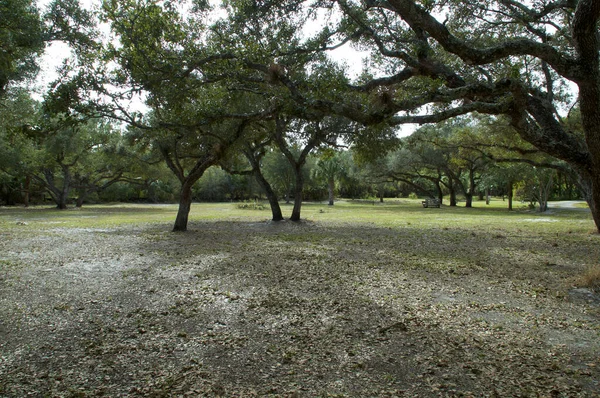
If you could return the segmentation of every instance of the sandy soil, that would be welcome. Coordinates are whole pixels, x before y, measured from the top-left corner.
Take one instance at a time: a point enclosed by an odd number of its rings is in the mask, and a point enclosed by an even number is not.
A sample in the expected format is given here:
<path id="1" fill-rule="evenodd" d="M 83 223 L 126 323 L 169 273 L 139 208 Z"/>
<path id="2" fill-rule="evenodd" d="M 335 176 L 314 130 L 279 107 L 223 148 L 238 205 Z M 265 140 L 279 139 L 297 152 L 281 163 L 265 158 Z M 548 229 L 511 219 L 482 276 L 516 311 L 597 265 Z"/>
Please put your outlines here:
<path id="1" fill-rule="evenodd" d="M 402 396 L 411 397 L 470 396 L 591 397 L 600 395 L 600 301 L 594 292 L 571 286 L 571 278 L 600 255 L 597 236 L 556 242 L 520 234 L 480 234 L 461 229 L 427 230 L 307 223 L 198 222 L 185 234 L 169 233 L 166 225 L 121 227 L 112 229 L 35 228 L 34 223 L 0 232 L 0 397 L 87 397 L 260 396 L 310 397 L 315 396 Z"/>

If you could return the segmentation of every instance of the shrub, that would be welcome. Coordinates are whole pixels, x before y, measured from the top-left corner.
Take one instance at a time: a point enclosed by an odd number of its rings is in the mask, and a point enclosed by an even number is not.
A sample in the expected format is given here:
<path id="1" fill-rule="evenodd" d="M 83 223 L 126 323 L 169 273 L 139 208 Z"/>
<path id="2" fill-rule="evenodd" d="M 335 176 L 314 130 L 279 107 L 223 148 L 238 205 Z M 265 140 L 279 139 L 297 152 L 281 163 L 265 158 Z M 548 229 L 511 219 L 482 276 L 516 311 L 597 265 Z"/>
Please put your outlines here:
<path id="1" fill-rule="evenodd" d="M 414 192 L 411 192 L 408 196 L 409 199 L 418 199 L 418 195 Z"/>
<path id="2" fill-rule="evenodd" d="M 597 292 L 600 292 L 600 265 L 594 265 L 596 266 L 589 267 L 585 273 L 581 277 L 581 285 Z"/>
<path id="3" fill-rule="evenodd" d="M 240 209 L 255 210 L 264 210 L 265 208 L 266 207 L 262 204 L 257 202 L 251 201 L 247 201 L 249 202 L 244 202 L 238 203 L 237 207 Z"/>

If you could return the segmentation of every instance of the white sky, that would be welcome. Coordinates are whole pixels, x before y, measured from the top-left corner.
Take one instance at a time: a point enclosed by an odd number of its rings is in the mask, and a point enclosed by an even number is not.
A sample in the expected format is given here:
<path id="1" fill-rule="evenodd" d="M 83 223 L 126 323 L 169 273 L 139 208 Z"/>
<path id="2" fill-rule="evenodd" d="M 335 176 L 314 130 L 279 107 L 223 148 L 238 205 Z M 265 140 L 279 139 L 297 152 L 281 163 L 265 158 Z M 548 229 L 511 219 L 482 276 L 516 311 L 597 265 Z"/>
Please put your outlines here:
<path id="1" fill-rule="evenodd" d="M 34 97 L 41 99 L 48 87 L 59 75 L 55 72 L 72 53 L 67 44 L 60 42 L 54 42 L 49 45 L 46 50 L 40 61 L 40 73 L 34 84 Z M 338 49 L 328 52 L 331 59 L 341 64 L 345 64 L 348 68 L 348 74 L 351 79 L 355 78 L 362 72 L 363 64 L 363 60 L 368 54 L 355 51 L 348 43 Z M 102 0 L 79 0 L 84 8 L 91 10 L 100 6 Z M 305 26 L 304 31 L 308 35 L 315 33 L 323 26 L 315 23 Z M 409 135 L 417 128 L 412 125 L 404 125 L 399 132 L 399 135 L 404 136 Z M 133 108 L 139 111 L 143 111 L 146 109 L 141 100 L 132 103 Z M 42 9 L 49 4 L 51 0 L 38 0 L 38 3 Z M 220 0 L 209 0 L 214 4 L 220 4 Z"/>
<path id="2" fill-rule="evenodd" d="M 61 66 L 64 60 L 71 55 L 71 51 L 68 45 L 62 42 L 54 42 L 49 44 L 40 60 L 40 72 L 35 82 L 34 88 L 35 92 L 40 99 L 47 89 L 49 84 L 53 82 L 58 76 L 56 72 L 57 68 Z M 80 0 L 80 4 L 87 9 L 91 9 L 94 4 L 100 4 L 101 0 Z M 51 0 L 38 0 L 38 5 L 42 10 L 47 7 Z"/>

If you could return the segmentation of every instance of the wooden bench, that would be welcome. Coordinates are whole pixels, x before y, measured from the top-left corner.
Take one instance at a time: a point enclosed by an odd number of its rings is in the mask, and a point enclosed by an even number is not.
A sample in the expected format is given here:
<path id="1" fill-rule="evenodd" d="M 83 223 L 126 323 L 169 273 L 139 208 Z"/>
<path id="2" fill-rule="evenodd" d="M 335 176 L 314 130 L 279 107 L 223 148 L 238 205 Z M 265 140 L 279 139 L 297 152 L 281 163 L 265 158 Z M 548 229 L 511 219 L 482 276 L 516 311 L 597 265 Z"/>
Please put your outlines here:
<path id="1" fill-rule="evenodd" d="M 436 198 L 427 198 L 426 200 L 422 201 L 422 204 L 424 208 L 428 208 L 433 207 L 440 208 L 440 201 Z"/>

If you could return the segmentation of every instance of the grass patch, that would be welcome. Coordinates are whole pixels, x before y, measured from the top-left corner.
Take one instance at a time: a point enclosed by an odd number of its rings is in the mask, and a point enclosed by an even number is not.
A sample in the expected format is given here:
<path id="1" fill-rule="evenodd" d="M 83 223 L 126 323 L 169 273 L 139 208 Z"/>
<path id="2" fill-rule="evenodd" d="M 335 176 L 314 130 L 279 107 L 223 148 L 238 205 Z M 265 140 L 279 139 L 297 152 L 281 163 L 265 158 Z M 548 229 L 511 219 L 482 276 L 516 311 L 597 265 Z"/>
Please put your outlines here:
<path id="1" fill-rule="evenodd" d="M 590 267 L 589 267 L 581 277 L 580 284 L 583 288 L 584 287 L 588 288 L 597 292 L 600 292 L 600 265 L 595 265 Z"/>
<path id="2" fill-rule="evenodd" d="M 579 203 L 575 203 L 574 206 L 574 207 L 584 209 L 589 209 L 589 207 L 587 203 L 583 202 Z"/>
<path id="3" fill-rule="evenodd" d="M 526 206 L 516 206 L 512 212 L 507 210 L 507 202 L 497 199 L 486 205 L 484 201 L 474 201 L 472 208 L 443 206 L 439 208 L 423 208 L 420 199 L 386 199 L 386 202 L 341 200 L 336 202 L 334 206 L 329 206 L 324 202 L 319 203 L 313 202 L 303 203 L 302 218 L 311 222 L 352 223 L 367 223 L 390 228 L 405 227 L 420 229 L 438 228 L 448 230 L 457 229 L 471 229 L 477 232 L 486 232 L 502 230 L 508 225 L 513 229 L 525 231 L 549 233 L 592 232 L 594 227 L 591 216 L 586 212 L 576 212 L 566 209 L 553 209 L 552 212 L 544 213 L 528 210 Z M 170 224 L 174 222 L 177 211 L 177 204 L 150 205 L 146 204 L 112 204 L 108 205 L 91 205 L 78 209 L 59 210 L 42 206 L 34 206 L 29 208 L 9 207 L 0 208 L 0 228 L 7 230 L 20 230 L 25 231 L 29 228 L 105 228 L 141 224 Z M 269 219 L 268 205 L 251 203 L 193 203 L 190 215 L 190 222 L 214 220 L 231 221 L 265 221 Z M 291 213 L 292 204 L 280 203 L 285 217 Z"/>
<path id="4" fill-rule="evenodd" d="M 15 261 L 6 260 L 0 259 L 0 270 L 4 270 L 12 268 L 13 269 L 18 268 L 23 266 L 23 264 L 19 262 Z"/>
<path id="5" fill-rule="evenodd" d="M 251 210 L 265 210 L 266 208 L 267 207 L 263 204 L 255 201 L 248 201 L 246 202 L 238 203 L 237 207 L 238 209 Z"/>
<path id="6" fill-rule="evenodd" d="M 493 390 L 497 396 L 595 396 L 600 370 L 596 365 L 600 348 L 597 294 L 573 287 L 573 280 L 600 257 L 600 247 L 589 212 L 558 208 L 544 214 L 522 208 L 508 212 L 503 201 L 475 202 L 474 207 L 424 209 L 419 200 L 339 201 L 332 207 L 324 203 L 304 203 L 301 222 L 270 223 L 270 211 L 242 208 L 235 203 L 193 204 L 188 234 L 169 233 L 177 211 L 177 205 L 103 205 L 74 210 L 0 208 L 0 316 L 5 321 L 0 329 L 4 370 L 0 396 L 70 396 L 70 391 L 86 391 L 90 397 L 121 396 L 125 390 L 133 396 L 164 396 L 168 390 L 199 396 L 298 396 L 347 396 L 486 396 Z M 290 215 L 292 204 L 282 204 L 283 215 Z"/>

